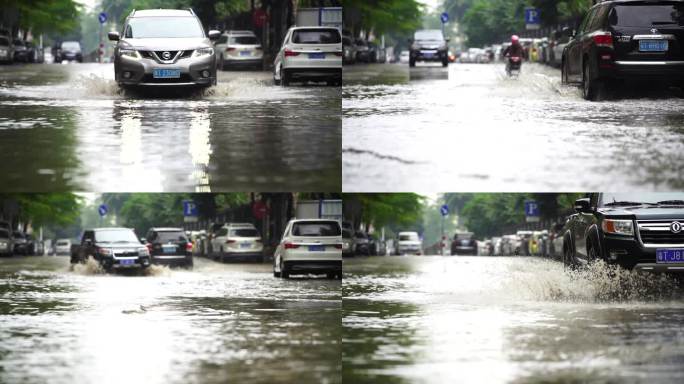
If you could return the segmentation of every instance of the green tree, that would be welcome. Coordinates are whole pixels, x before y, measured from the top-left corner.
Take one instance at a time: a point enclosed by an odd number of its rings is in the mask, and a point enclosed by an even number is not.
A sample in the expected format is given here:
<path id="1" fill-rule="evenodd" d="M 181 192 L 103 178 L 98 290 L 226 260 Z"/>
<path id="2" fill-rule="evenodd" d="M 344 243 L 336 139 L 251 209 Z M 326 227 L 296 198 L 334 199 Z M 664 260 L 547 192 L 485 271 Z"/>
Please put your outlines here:
<path id="1" fill-rule="evenodd" d="M 78 17 L 82 9 L 82 5 L 73 0 L 0 0 L 0 13 L 17 15 L 16 24 L 12 26 L 26 30 L 30 30 L 34 33 L 44 33 L 48 32 L 65 33 L 74 30 L 78 25 Z"/>
<path id="2" fill-rule="evenodd" d="M 422 23 L 422 16 L 425 10 L 424 5 L 416 0 L 343 0 L 343 5 L 345 13 L 345 24 L 354 34 L 358 34 L 361 30 L 372 31 L 379 35 L 387 33 L 397 33 L 406 34 L 412 32 L 420 27 Z"/>

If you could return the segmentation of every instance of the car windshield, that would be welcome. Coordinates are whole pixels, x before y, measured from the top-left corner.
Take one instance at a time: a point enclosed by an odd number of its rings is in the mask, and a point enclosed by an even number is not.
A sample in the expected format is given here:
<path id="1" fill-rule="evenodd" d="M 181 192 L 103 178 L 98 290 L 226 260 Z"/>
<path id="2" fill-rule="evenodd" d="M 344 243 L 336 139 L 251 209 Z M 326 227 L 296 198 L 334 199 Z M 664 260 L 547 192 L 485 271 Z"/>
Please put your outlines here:
<path id="1" fill-rule="evenodd" d="M 293 236 L 310 236 L 314 237 L 323 236 L 341 236 L 341 230 L 340 225 L 336 222 L 308 222 L 304 221 L 302 222 L 298 222 L 293 225 L 292 232 Z"/>
<path id="2" fill-rule="evenodd" d="M 125 38 L 203 38 L 204 34 L 203 30 L 196 17 L 145 17 L 141 18 L 131 18 L 125 31 Z"/>
<path id="3" fill-rule="evenodd" d="M 609 14 L 609 21 L 611 25 L 623 27 L 648 27 L 660 25 L 684 25 L 684 4 L 639 4 L 631 5 L 625 4 L 616 6 Z"/>
<path id="4" fill-rule="evenodd" d="M 7 239 L 9 238 L 9 236 L 8 232 L 4 230 L 0 230 L 0 238 Z"/>
<path id="5" fill-rule="evenodd" d="M 123 243 L 132 242 L 137 243 L 139 241 L 132 230 L 100 230 L 95 233 L 95 241 L 99 243 Z"/>
<path id="6" fill-rule="evenodd" d="M 308 29 L 304 30 L 295 30 L 292 37 L 292 42 L 296 44 L 337 44 L 341 43 L 341 36 L 338 30 L 334 29 Z"/>
<path id="7" fill-rule="evenodd" d="M 64 42 L 61 44 L 61 48 L 64 50 L 80 50 L 80 44 L 77 42 Z"/>
<path id="8" fill-rule="evenodd" d="M 442 33 L 439 31 L 434 31 L 430 30 L 428 31 L 417 31 L 414 36 L 415 41 L 416 40 L 433 40 L 440 41 L 444 40 Z"/>
<path id="9" fill-rule="evenodd" d="M 679 205 L 684 204 L 684 192 L 680 193 L 652 193 L 603 193 L 598 206 L 611 206 L 620 205 L 624 206 L 635 205 L 651 205 L 658 204 L 665 205 L 672 204 Z"/>
<path id="10" fill-rule="evenodd" d="M 0 38 L 0 45 L 5 46 L 9 46 L 9 40 L 7 38 L 1 37 Z"/>
<path id="11" fill-rule="evenodd" d="M 25 46 L 25 43 L 21 40 L 17 40 L 19 39 L 15 40 L 13 41 L 15 42 L 13 42 L 15 46 Z"/>
<path id="12" fill-rule="evenodd" d="M 60 240 L 56 242 L 56 245 L 59 246 L 64 246 L 69 245 L 69 241 L 67 240 Z"/>
<path id="13" fill-rule="evenodd" d="M 239 237 L 255 238 L 260 237 L 259 233 L 256 229 L 252 228 L 238 228 L 240 229 L 235 229 L 231 230 L 230 235 L 230 236 Z"/>
<path id="14" fill-rule="evenodd" d="M 235 36 L 230 38 L 230 44 L 245 45 L 259 45 L 259 43 L 256 37 L 252 36 Z"/>
<path id="15" fill-rule="evenodd" d="M 418 235 L 416 234 L 403 234 L 399 235 L 399 241 L 418 241 Z"/>
<path id="16" fill-rule="evenodd" d="M 173 242 L 182 242 L 187 243 L 188 241 L 186 236 L 183 231 L 157 231 L 157 237 L 156 242 L 162 243 Z"/>

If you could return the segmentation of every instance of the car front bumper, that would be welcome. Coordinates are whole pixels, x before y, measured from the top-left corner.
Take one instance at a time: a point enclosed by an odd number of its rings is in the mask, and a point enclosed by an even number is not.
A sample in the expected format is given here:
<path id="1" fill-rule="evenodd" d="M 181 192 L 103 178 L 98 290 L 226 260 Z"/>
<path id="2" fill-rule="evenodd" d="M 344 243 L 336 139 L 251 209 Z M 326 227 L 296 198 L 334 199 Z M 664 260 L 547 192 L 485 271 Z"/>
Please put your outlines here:
<path id="1" fill-rule="evenodd" d="M 104 257 L 101 259 L 101 263 L 104 267 L 106 269 L 124 270 L 142 268 L 146 268 L 151 265 L 151 261 L 150 257 L 144 256 L 139 256 L 137 257 Z M 124 260 L 130 260 L 134 261 L 130 264 L 126 264 Z"/>
<path id="2" fill-rule="evenodd" d="M 179 59 L 175 64 L 159 64 L 155 60 L 146 58 L 138 59 L 131 59 L 122 57 L 117 60 L 115 67 L 115 77 L 118 84 L 125 86 L 162 87 L 205 86 L 212 86 L 216 81 L 216 67 L 214 54 L 199 58 L 193 58 Z M 171 79 L 155 79 L 153 75 L 153 69 L 180 69 L 180 77 Z M 201 73 L 208 70 L 209 76 L 205 78 Z M 129 77 L 124 76 L 128 71 Z"/>
<path id="3" fill-rule="evenodd" d="M 626 60 L 622 61 L 619 60 L 614 62 L 603 65 L 599 65 L 599 73 L 600 77 L 624 80 L 650 80 L 654 79 L 659 80 L 676 82 L 684 80 L 684 61 L 630 61 Z"/>
<path id="4" fill-rule="evenodd" d="M 681 248 L 684 249 L 684 245 L 680 246 L 674 245 L 666 245 L 660 246 L 654 245 L 645 246 L 638 240 L 634 237 L 624 237 L 612 235 L 611 236 L 605 235 L 603 241 L 603 247 L 601 251 L 604 259 L 611 263 L 617 264 L 624 268 L 629 269 L 660 272 L 671 272 L 680 271 L 684 272 L 684 263 L 657 263 L 656 258 L 656 251 L 658 248 L 677 249 Z"/>
<path id="5" fill-rule="evenodd" d="M 159 265 L 175 266 L 182 265 L 191 265 L 193 262 L 192 256 L 180 255 L 153 255 L 151 259 L 152 264 Z"/>
<path id="6" fill-rule="evenodd" d="M 447 59 L 448 57 L 447 51 L 436 50 L 432 49 L 422 49 L 420 50 L 413 50 L 409 53 L 413 59 L 417 61 L 442 61 Z"/>

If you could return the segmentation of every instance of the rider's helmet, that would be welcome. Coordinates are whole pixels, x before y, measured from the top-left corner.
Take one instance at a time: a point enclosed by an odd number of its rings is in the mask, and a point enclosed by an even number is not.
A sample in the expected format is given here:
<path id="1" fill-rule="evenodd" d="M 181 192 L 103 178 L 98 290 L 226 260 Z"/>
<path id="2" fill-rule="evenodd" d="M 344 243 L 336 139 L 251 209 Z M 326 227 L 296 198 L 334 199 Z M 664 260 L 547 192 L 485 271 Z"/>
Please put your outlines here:
<path id="1" fill-rule="evenodd" d="M 511 38 L 511 43 L 514 44 L 519 43 L 519 37 L 516 35 L 512 35 Z"/>

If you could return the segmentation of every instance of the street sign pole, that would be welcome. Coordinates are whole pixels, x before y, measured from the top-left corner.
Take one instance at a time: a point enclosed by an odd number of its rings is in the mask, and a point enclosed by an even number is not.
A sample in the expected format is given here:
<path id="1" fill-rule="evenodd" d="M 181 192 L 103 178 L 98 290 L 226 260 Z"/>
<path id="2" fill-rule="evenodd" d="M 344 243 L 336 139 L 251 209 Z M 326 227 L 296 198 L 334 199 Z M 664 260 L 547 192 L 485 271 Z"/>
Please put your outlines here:
<path id="1" fill-rule="evenodd" d="M 442 31 L 443 37 L 445 34 L 445 26 L 448 21 L 449 23 L 449 15 L 447 12 L 443 12 L 440 16 L 440 18 L 442 25 Z"/>
<path id="2" fill-rule="evenodd" d="M 440 249 L 440 255 L 445 256 L 446 241 L 445 232 L 445 219 L 449 214 L 449 208 L 447 204 L 445 204 L 440 207 L 440 213 L 442 217 L 441 226 Z"/>
<path id="3" fill-rule="evenodd" d="M 101 63 L 103 62 L 104 47 L 103 38 L 103 32 L 104 24 L 106 23 L 108 16 L 106 12 L 100 12 L 98 15 L 98 20 L 100 24 L 99 36 L 98 53 L 98 62 Z"/>

